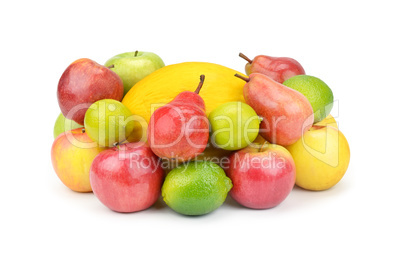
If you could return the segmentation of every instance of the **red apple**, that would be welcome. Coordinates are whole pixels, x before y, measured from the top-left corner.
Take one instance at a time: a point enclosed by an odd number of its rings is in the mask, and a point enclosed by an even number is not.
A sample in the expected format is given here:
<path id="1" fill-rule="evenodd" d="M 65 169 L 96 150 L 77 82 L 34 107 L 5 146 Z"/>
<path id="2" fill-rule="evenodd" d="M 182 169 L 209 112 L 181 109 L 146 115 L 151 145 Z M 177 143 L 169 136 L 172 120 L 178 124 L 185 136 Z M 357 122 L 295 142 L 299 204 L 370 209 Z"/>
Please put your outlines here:
<path id="1" fill-rule="evenodd" d="M 106 99 L 114 99 L 118 101 L 121 101 L 124 91 L 123 83 L 119 76 L 114 72 L 108 68 L 89 59 L 84 58 L 75 61 L 69 65 L 62 75 L 59 81 L 57 95 L 60 108 L 65 117 L 74 121 L 79 124 L 84 125 L 84 120 L 85 112 L 91 104 L 99 100 Z"/>
<path id="2" fill-rule="evenodd" d="M 90 192 L 92 191 L 89 179 L 90 166 L 94 159 L 103 149 L 91 140 L 85 132 L 85 128 L 79 128 L 70 131 L 64 132 L 57 137 L 54 141 L 51 150 L 51 158 L 54 170 L 62 182 L 70 189 L 79 192 Z"/>
<path id="3" fill-rule="evenodd" d="M 230 193 L 231 197 L 240 204 L 246 207 L 256 209 L 266 209 L 274 207 L 281 203 L 289 194 L 294 187 L 296 176 L 295 164 L 289 152 L 282 146 L 272 144 L 260 146 L 253 144 L 245 148 L 232 154 L 229 159 L 229 165 L 227 169 L 227 175 L 232 181 L 233 187 Z"/>
<path id="4" fill-rule="evenodd" d="M 99 154 L 93 161 L 90 171 L 90 182 L 95 196 L 107 207 L 112 210 L 119 212 L 131 212 L 140 211 L 148 208 L 154 204 L 160 195 L 162 185 L 164 176 L 164 172 L 160 164 L 159 159 L 151 150 L 148 146 L 142 143 L 126 143 L 106 150 Z"/>

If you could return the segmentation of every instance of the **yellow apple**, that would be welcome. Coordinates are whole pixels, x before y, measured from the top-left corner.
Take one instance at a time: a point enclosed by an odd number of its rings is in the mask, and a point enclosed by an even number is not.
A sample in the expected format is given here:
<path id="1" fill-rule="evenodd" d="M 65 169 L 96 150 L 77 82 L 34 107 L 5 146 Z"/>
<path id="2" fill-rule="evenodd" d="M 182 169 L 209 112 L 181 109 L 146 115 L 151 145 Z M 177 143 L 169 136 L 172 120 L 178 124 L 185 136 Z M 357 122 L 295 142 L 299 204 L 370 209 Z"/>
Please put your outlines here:
<path id="1" fill-rule="evenodd" d="M 81 192 L 92 192 L 89 177 L 90 168 L 93 160 L 99 153 L 105 149 L 100 147 L 90 139 L 86 133 L 84 128 L 78 128 L 61 134 L 54 140 L 51 151 L 51 157 L 54 170 L 61 181 L 69 188 L 74 191 Z"/>
<path id="2" fill-rule="evenodd" d="M 326 118 L 319 122 L 313 125 L 324 126 L 331 126 L 338 129 L 338 126 L 336 121 L 332 115 L 330 113 Z"/>
<path id="3" fill-rule="evenodd" d="M 315 125 L 308 131 L 295 143 L 287 147 L 293 158 L 296 166 L 296 185 L 305 189 L 318 191 L 328 189 L 337 184 L 344 175 L 348 167 L 350 159 L 350 151 L 348 143 L 344 135 L 337 129 L 331 126 L 323 126 Z"/>

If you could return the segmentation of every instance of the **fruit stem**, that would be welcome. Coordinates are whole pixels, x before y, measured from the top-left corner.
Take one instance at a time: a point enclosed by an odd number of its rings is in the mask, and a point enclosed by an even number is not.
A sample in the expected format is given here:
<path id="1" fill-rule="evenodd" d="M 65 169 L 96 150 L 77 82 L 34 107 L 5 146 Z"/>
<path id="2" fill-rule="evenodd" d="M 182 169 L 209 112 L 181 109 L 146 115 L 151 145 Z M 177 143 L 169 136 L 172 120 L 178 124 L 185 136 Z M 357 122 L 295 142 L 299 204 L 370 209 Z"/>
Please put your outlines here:
<path id="1" fill-rule="evenodd" d="M 139 50 L 136 50 L 134 56 L 135 57 L 137 57 L 138 51 Z"/>
<path id="2" fill-rule="evenodd" d="M 235 76 L 236 77 L 237 77 L 245 81 L 245 82 L 249 82 L 250 80 L 250 78 L 246 77 L 243 76 L 236 73 Z"/>
<path id="3" fill-rule="evenodd" d="M 239 53 L 239 56 L 247 61 L 251 64 L 252 62 L 252 60 L 250 59 L 242 53 Z"/>
<path id="4" fill-rule="evenodd" d="M 268 142 L 269 141 L 265 141 L 261 146 L 258 151 L 258 152 L 262 152 L 262 150 Z"/>
<path id="5" fill-rule="evenodd" d="M 205 75 L 201 75 L 200 77 L 200 81 L 198 85 L 198 86 L 194 92 L 194 93 L 199 94 L 200 91 L 203 85 L 205 79 Z"/>
<path id="6" fill-rule="evenodd" d="M 115 142 L 113 145 L 113 147 L 117 148 L 119 151 L 120 147 L 120 143 L 119 142 Z"/>
<path id="7" fill-rule="evenodd" d="M 81 131 L 83 133 L 85 133 L 85 128 L 82 128 Z"/>
<path id="8" fill-rule="evenodd" d="M 114 64 L 111 65 L 106 68 L 109 68 L 110 69 L 115 67 Z"/>
<path id="9" fill-rule="evenodd" d="M 310 131 L 314 130 L 318 130 L 327 127 L 325 126 L 318 125 L 314 125 L 308 130 Z"/>

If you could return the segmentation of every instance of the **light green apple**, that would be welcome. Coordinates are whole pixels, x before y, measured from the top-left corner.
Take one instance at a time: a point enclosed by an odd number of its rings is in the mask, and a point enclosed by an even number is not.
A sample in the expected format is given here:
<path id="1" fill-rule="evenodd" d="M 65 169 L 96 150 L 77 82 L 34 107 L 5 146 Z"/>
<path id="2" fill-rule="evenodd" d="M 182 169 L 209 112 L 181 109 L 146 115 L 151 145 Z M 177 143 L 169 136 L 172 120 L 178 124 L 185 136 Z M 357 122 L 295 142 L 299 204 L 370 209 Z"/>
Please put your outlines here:
<path id="1" fill-rule="evenodd" d="M 65 118 L 62 113 L 60 113 L 56 120 L 54 127 L 54 132 L 53 130 L 54 138 L 55 138 L 60 134 L 64 132 L 69 130 L 79 128 L 84 126 L 82 125 L 81 125 L 72 120 Z"/>
<path id="2" fill-rule="evenodd" d="M 155 53 L 139 51 L 129 52 L 119 54 L 109 59 L 104 65 L 108 67 L 112 70 L 122 79 L 124 87 L 124 95 L 139 81 L 151 73 L 165 66 L 165 65 L 161 58 L 157 55 Z"/>
<path id="3" fill-rule="evenodd" d="M 247 104 L 240 102 L 229 102 L 221 105 L 216 108 L 210 113 L 208 118 L 211 126 L 212 132 L 211 140 L 216 146 L 226 150 L 238 150 L 247 146 L 255 140 L 259 132 L 260 118 L 252 108 Z"/>
<path id="4" fill-rule="evenodd" d="M 102 147 L 113 147 L 116 142 L 119 143 L 125 141 L 135 127 L 135 121 L 132 120 L 132 113 L 127 107 L 120 102 L 113 99 L 103 99 L 94 103 L 90 106 L 85 114 L 84 123 L 85 129 L 88 136 Z"/>

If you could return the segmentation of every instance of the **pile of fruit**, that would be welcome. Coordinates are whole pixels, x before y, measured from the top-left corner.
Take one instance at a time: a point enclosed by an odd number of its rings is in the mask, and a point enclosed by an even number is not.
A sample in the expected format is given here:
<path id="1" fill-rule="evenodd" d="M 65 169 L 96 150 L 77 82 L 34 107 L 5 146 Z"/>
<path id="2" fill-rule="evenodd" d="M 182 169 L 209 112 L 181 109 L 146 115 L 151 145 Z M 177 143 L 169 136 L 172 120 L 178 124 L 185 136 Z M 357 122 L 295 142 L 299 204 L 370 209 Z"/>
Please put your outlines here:
<path id="1" fill-rule="evenodd" d="M 332 90 L 320 79 L 306 74 L 299 62 L 290 58 L 259 55 L 252 60 L 240 53 L 240 57 L 247 60 L 245 70 L 247 75 L 217 64 L 202 62 L 186 62 L 166 66 L 160 57 L 153 53 L 136 51 L 115 56 L 102 65 L 88 59 L 80 59 L 70 64 L 60 78 L 57 91 L 58 101 L 61 111 L 54 128 L 54 140 L 51 152 L 52 164 L 60 180 L 70 189 L 79 192 L 92 192 L 106 207 L 118 212 L 133 212 L 147 209 L 155 203 L 161 194 L 166 204 L 176 212 L 187 215 L 202 215 L 210 212 L 223 205 L 228 193 L 237 202 L 246 207 L 256 209 L 268 209 L 276 206 L 287 198 L 295 184 L 304 189 L 314 191 L 326 190 L 338 183 L 344 175 L 349 165 L 350 153 L 348 142 L 338 128 L 337 123 L 330 113 L 334 102 Z"/>

